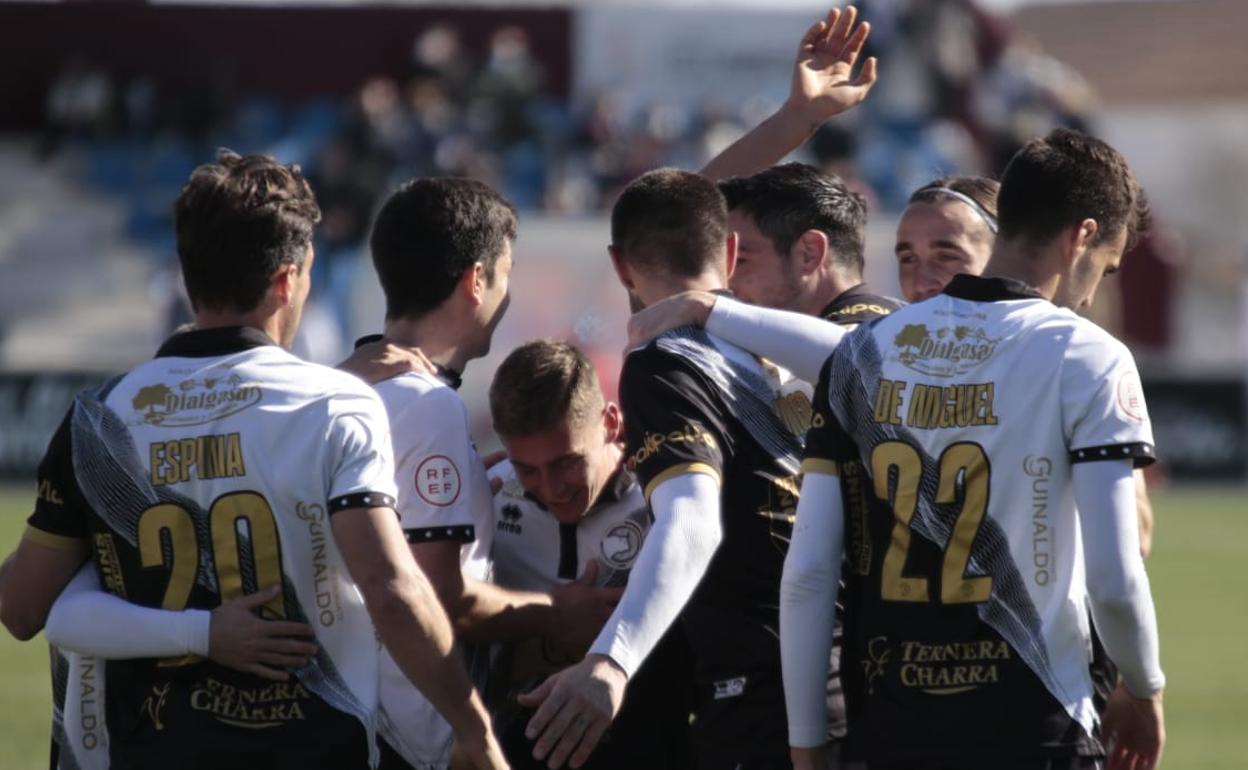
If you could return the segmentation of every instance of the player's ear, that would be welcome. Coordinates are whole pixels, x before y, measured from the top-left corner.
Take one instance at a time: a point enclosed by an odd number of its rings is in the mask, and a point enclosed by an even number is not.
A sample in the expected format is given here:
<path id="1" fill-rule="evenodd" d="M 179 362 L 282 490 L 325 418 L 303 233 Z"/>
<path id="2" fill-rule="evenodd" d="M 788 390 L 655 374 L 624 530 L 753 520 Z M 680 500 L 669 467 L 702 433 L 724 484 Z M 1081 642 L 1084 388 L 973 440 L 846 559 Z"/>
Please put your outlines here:
<path id="1" fill-rule="evenodd" d="M 279 307 L 288 306 L 292 304 L 297 293 L 297 279 L 299 275 L 299 267 L 291 262 L 284 262 L 278 266 L 271 276 L 270 290 L 273 298 L 274 304 Z"/>
<path id="2" fill-rule="evenodd" d="M 631 292 L 635 287 L 627 261 L 624 259 L 619 247 L 612 244 L 607 247 L 610 258 L 618 278 L 623 286 Z"/>
<path id="3" fill-rule="evenodd" d="M 464 292 L 466 297 L 470 298 L 473 304 L 478 306 L 482 301 L 488 284 L 485 267 L 482 262 L 477 262 L 463 272 L 460 282 L 460 290 Z"/>
<path id="4" fill-rule="evenodd" d="M 605 439 L 607 443 L 614 443 L 622 439 L 622 428 L 623 424 L 621 411 L 618 405 L 614 402 L 608 401 L 605 405 L 603 413 L 603 421 L 606 437 Z"/>
<path id="5" fill-rule="evenodd" d="M 810 275 L 816 272 L 821 268 L 828 256 L 829 248 L 828 236 L 824 232 L 814 229 L 809 229 L 802 233 L 795 245 L 794 253 L 795 263 L 801 275 Z"/>
<path id="6" fill-rule="evenodd" d="M 1067 267 L 1073 266 L 1091 247 L 1099 230 L 1099 225 L 1095 219 L 1087 218 L 1066 231 L 1064 247 L 1064 261 Z"/>
<path id="7" fill-rule="evenodd" d="M 738 242 L 738 236 L 736 232 L 730 230 L 725 242 L 726 253 L 725 270 L 725 281 L 731 278 L 735 270 L 737 256 Z"/>

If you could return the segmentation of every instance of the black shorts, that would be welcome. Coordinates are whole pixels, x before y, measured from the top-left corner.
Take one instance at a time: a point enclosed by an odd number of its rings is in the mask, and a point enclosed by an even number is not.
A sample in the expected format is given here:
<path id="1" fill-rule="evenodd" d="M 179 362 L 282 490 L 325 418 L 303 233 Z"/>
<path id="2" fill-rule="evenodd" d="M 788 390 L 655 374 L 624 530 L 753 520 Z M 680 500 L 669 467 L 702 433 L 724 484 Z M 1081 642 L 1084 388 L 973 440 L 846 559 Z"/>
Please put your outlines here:
<path id="1" fill-rule="evenodd" d="M 587 770 L 688 770 L 693 767 L 690 719 L 693 702 L 693 691 L 687 647 L 679 634 L 668 633 L 629 681 L 620 712 L 583 768 Z M 525 736 L 525 727 L 535 711 L 521 707 L 513 700 L 494 714 L 494 727 L 504 754 L 513 770 L 545 770 L 546 765 L 532 757 L 534 743 Z"/>
<path id="2" fill-rule="evenodd" d="M 1093 628 L 1091 636 L 1092 654 L 1089 671 L 1093 687 L 1093 705 L 1098 715 L 1103 717 L 1110 695 L 1116 687 L 1119 675 L 1117 667 L 1110 659 L 1098 635 Z"/>
<path id="3" fill-rule="evenodd" d="M 739 670 L 700 671 L 696 689 L 694 728 L 694 748 L 698 770 L 788 770 L 791 765 L 782 677 L 779 669 Z"/>

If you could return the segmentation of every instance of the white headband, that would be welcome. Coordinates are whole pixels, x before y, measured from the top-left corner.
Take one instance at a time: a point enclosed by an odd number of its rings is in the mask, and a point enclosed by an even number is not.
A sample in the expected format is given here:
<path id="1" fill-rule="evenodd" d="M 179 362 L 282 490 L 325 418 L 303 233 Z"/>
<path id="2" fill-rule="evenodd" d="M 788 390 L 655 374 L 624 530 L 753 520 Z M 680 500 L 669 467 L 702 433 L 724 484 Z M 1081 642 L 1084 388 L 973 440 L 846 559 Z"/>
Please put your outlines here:
<path id="1" fill-rule="evenodd" d="M 997 219 L 993 216 L 971 197 L 955 190 L 944 187 L 936 187 L 934 188 L 927 188 L 920 191 L 922 193 L 935 193 L 944 195 L 962 202 L 970 207 L 983 219 L 994 234 L 998 231 Z"/>

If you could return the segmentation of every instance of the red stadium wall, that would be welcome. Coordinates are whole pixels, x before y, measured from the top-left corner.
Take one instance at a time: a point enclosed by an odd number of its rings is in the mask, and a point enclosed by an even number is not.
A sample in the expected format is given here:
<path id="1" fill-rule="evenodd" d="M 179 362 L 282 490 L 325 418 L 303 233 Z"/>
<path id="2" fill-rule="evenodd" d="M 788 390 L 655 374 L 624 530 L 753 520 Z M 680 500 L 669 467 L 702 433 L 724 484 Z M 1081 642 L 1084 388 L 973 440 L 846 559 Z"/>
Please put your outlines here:
<path id="1" fill-rule="evenodd" d="M 140 74 L 154 75 L 165 85 L 201 88 L 223 67 L 237 72 L 237 90 L 241 96 L 260 94 L 293 99 L 351 93 L 365 78 L 376 75 L 402 76 L 408 68 L 413 40 L 422 29 L 439 22 L 456 27 L 467 50 L 479 56 L 488 50 L 491 35 L 500 27 L 515 26 L 527 31 L 534 54 L 544 65 L 552 94 L 567 97 L 570 82 L 571 14 L 567 9 L 496 10 L 425 7 L 265 8 L 194 6 L 154 6 L 132 3 L 0 3 L 0 130 L 35 130 L 42 125 L 45 94 L 61 66 L 75 56 L 84 56 L 123 78 Z"/>

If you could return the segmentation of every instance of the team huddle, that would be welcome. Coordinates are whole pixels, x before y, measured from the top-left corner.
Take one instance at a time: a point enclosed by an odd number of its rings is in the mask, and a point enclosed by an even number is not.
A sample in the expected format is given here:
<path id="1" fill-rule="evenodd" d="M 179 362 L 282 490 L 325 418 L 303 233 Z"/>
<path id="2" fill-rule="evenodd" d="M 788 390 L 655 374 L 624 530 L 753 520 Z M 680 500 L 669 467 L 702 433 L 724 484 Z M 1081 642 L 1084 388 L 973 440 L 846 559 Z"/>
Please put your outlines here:
<path id="1" fill-rule="evenodd" d="M 1061 128 L 1024 146 L 995 180 L 944 176 L 915 192 L 897 227 L 900 300 L 878 295 L 863 283 L 866 203 L 837 177 L 799 163 L 772 165 L 866 96 L 877 76 L 873 58 L 854 69 L 870 29 L 850 7 L 814 24 L 800 43 L 789 101 L 698 173 L 660 168 L 629 183 L 611 209 L 609 259 L 633 309 L 617 404 L 606 399 L 591 361 L 571 343 L 540 338 L 510 351 L 489 384 L 489 416 L 507 457 L 479 457 L 458 388 L 468 362 L 485 355 L 508 306 L 516 210 L 485 183 L 419 177 L 396 189 L 378 212 L 368 244 L 386 302 L 384 327 L 335 370 L 289 353 L 310 288 L 317 200 L 296 167 L 227 152 L 193 172 L 174 206 L 178 253 L 195 323 L 166 340 L 153 359 L 77 398 L 48 445 L 25 538 L 0 569 L 0 620 L 20 640 L 44 630 L 53 652 L 52 768 L 515 768 L 1079 770 L 1156 768 L 1164 742 L 1157 624 L 1144 565 L 1152 518 L 1139 469 L 1154 460 L 1151 428 L 1132 354 L 1112 336 L 1078 315 L 1149 223 L 1145 195 L 1124 159 L 1103 141 Z"/>

